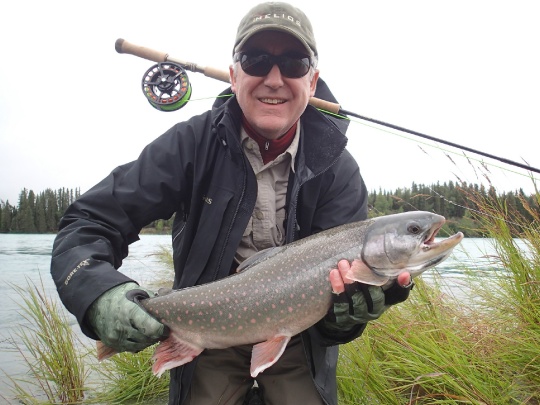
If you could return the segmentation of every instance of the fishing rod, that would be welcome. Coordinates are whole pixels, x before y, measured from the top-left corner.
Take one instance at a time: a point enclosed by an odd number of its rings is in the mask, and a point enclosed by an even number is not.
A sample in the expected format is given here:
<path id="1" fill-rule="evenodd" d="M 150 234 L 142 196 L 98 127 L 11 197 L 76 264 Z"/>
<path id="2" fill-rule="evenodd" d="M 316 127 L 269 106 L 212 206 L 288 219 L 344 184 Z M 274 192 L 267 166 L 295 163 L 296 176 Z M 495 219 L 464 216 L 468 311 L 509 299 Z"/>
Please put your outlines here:
<path id="1" fill-rule="evenodd" d="M 157 63 L 145 72 L 142 82 L 143 91 L 149 102 L 153 107 L 161 111 L 175 111 L 185 106 L 191 95 L 191 87 L 186 70 L 203 74 L 208 77 L 227 83 L 231 83 L 228 71 L 200 65 L 173 57 L 166 53 L 131 43 L 119 37 L 115 43 L 116 52 L 134 55 Z M 540 169 L 502 157 L 497 156 L 475 149 L 428 135 L 379 120 L 360 115 L 342 108 L 339 104 L 313 97 L 309 99 L 309 104 L 325 112 L 346 117 L 350 116 L 413 135 L 486 157 L 533 172 L 540 174 Z"/>

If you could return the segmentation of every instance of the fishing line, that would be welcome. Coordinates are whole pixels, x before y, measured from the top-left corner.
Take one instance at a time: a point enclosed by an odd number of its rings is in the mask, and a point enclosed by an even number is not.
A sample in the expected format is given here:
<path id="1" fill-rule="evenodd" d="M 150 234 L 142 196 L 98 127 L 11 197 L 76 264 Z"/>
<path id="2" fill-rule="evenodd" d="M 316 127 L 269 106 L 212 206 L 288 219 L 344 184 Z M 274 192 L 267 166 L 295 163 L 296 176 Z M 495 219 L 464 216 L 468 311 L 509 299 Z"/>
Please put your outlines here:
<path id="1" fill-rule="evenodd" d="M 429 186 L 424 186 L 427 188 L 435 195 L 418 194 L 417 197 L 423 197 L 427 200 L 431 198 L 439 198 L 445 201 L 451 205 L 455 206 L 474 213 L 480 216 L 490 218 L 510 224 L 515 226 L 519 228 L 526 229 L 532 231 L 536 231 L 536 229 L 514 222 L 503 217 L 490 214 L 486 212 L 462 205 L 450 200 L 443 195 L 439 193 Z M 412 203 L 401 198 L 396 196 L 389 196 L 398 201 L 411 207 L 415 210 L 421 210 Z M 379 214 L 385 214 L 380 212 L 379 212 Z"/>
<path id="2" fill-rule="evenodd" d="M 399 131 L 404 132 L 427 139 L 477 154 L 493 159 L 498 160 L 504 163 L 519 167 L 533 172 L 540 173 L 540 169 L 532 167 L 529 165 L 523 164 L 501 157 L 497 156 L 462 145 L 448 141 L 428 135 L 415 131 L 399 126 L 375 119 L 367 117 L 345 110 L 340 110 L 343 115 L 350 115 L 360 119 L 398 130 Z"/>
<path id="3" fill-rule="evenodd" d="M 116 52 L 130 54 L 159 63 L 146 72 L 143 78 L 143 92 L 152 106 L 161 111 L 175 111 L 185 106 L 191 97 L 191 87 L 184 69 L 204 74 L 206 76 L 228 83 L 230 79 L 228 71 L 200 65 L 172 57 L 167 53 L 144 47 L 131 43 L 119 37 L 115 43 Z M 540 174 L 540 169 L 505 158 L 415 131 L 396 125 L 372 118 L 367 117 L 344 109 L 338 104 L 312 97 L 309 102 L 321 111 L 330 111 L 337 116 L 348 119 L 349 116 L 390 128 L 406 133 L 496 160 L 506 164 Z"/>
<path id="4" fill-rule="evenodd" d="M 407 129 L 400 129 L 401 127 L 390 124 L 385 124 L 378 120 L 361 117 L 360 119 L 354 119 L 346 115 L 336 113 L 320 108 L 316 107 L 320 112 L 337 118 L 344 119 L 357 124 L 396 136 L 415 143 L 437 149 L 446 154 L 450 154 L 467 159 L 476 174 L 476 168 L 472 165 L 470 161 L 475 161 L 489 171 L 486 165 L 511 173 L 521 176 L 527 177 L 533 180 L 540 180 L 530 174 L 526 174 L 494 163 L 489 163 L 481 159 L 466 155 L 464 152 L 462 153 L 445 148 L 438 145 L 415 139 L 405 135 L 383 128 L 387 127 L 398 131 L 413 134 L 419 134 Z M 439 143 L 445 144 L 464 151 L 470 151 L 490 158 L 492 155 L 466 147 L 463 147 L 457 144 L 439 139 L 428 135 L 420 134 L 422 138 L 432 140 Z M 532 171 L 540 173 L 540 169 L 538 169 L 503 158 L 492 157 L 495 159 L 511 165 L 516 166 Z M 197 98 L 192 98 L 188 101 L 200 101 L 212 99 L 233 97 L 234 93 L 222 95 Z M 457 168 L 458 166 L 449 155 L 445 155 Z M 491 185 L 491 182 L 484 173 L 483 175 Z M 354 117 L 358 117 L 356 114 L 347 112 Z M 419 147 L 424 153 L 429 154 L 420 147 Z M 372 126 L 369 122 L 376 124 Z"/>
<path id="5" fill-rule="evenodd" d="M 498 216 L 487 213 L 487 212 L 464 206 L 448 199 L 428 186 L 431 192 L 437 195 L 437 196 L 450 204 L 464 209 L 475 213 L 482 216 L 490 218 L 510 224 L 520 228 L 526 229 L 532 231 L 536 231 L 536 229 L 508 220 L 503 217 Z"/>
<path id="6" fill-rule="evenodd" d="M 443 147 L 414 139 L 399 133 L 381 128 L 381 126 L 393 129 L 402 132 L 407 133 L 442 144 L 454 147 L 463 151 L 468 151 L 486 157 L 533 172 L 540 173 L 540 169 L 535 168 L 531 166 L 500 157 L 484 152 L 455 143 L 407 129 L 402 127 L 366 117 L 344 110 L 340 110 L 341 113 L 337 113 L 316 107 L 321 112 L 341 119 L 345 119 L 379 131 L 388 133 L 413 142 L 435 148 L 441 151 L 475 161 L 483 165 L 489 165 L 498 169 L 522 176 L 528 177 L 532 180 L 539 180 L 530 174 L 526 174 L 492 163 L 488 163 L 483 160 L 462 154 Z M 235 94 L 227 94 L 214 97 L 213 96 L 195 99 L 191 99 L 190 101 L 206 100 L 214 98 L 225 98 L 233 96 Z M 372 122 L 378 126 L 371 125 L 363 121 Z M 358 119 L 349 118 L 349 115 Z M 455 164 L 451 158 L 447 156 L 451 161 Z"/>
<path id="7" fill-rule="evenodd" d="M 431 140 L 435 142 L 445 144 L 464 151 L 468 151 L 477 154 L 497 160 L 510 165 L 519 167 L 533 172 L 540 173 L 540 169 L 535 168 L 528 165 L 513 161 L 505 158 L 499 157 L 480 151 L 464 146 L 437 138 L 414 131 L 378 120 L 365 117 L 342 110 L 343 114 L 347 115 L 338 114 L 321 109 L 318 110 L 323 113 L 354 122 L 380 131 L 392 134 L 411 141 L 438 149 L 442 151 L 462 157 L 460 153 L 431 144 L 426 142 L 422 142 L 403 135 L 378 127 L 382 126 L 398 130 L 398 131 L 407 133 Z M 485 161 L 462 154 L 467 158 L 483 164 L 488 164 L 494 167 L 516 174 L 529 177 L 538 180 L 530 175 L 528 175 L 491 163 L 486 163 Z M 361 121 L 355 120 L 347 116 L 349 114 L 359 119 L 377 124 L 379 126 L 373 126 Z"/>

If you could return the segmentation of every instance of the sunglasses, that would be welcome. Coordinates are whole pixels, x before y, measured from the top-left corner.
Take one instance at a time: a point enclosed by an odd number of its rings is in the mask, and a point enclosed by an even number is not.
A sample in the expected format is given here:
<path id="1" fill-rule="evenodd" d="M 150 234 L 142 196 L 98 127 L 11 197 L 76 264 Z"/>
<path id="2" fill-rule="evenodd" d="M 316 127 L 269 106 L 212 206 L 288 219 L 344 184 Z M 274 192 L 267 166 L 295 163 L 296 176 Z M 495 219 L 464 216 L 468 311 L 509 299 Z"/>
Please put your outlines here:
<path id="1" fill-rule="evenodd" d="M 239 62 L 244 72 L 251 76 L 261 77 L 265 76 L 270 72 L 274 65 L 277 65 L 282 75 L 289 78 L 299 78 L 305 76 L 309 71 L 312 64 L 310 57 L 302 54 L 286 54 L 277 56 L 259 51 L 249 51 L 237 53 L 234 58 L 234 62 Z"/>

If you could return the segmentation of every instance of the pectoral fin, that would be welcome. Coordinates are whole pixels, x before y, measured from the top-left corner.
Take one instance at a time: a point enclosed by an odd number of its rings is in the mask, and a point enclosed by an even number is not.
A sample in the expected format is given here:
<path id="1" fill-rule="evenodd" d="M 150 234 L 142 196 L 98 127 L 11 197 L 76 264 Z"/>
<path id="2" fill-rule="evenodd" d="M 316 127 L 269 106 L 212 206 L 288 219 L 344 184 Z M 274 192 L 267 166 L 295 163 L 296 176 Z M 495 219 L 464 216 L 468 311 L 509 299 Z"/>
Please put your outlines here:
<path id="1" fill-rule="evenodd" d="M 161 341 L 157 347 L 153 356 L 154 363 L 152 367 L 152 370 L 155 375 L 159 377 L 165 371 L 182 365 L 191 361 L 201 353 L 203 349 L 187 342 L 183 341 L 173 334 L 171 334 L 168 338 L 163 341 Z"/>
<path id="2" fill-rule="evenodd" d="M 277 336 L 264 342 L 254 345 L 252 352 L 251 365 L 250 372 L 252 377 L 255 378 L 258 374 L 274 364 L 281 356 L 290 340 L 290 336 L 285 336 Z"/>
<path id="3" fill-rule="evenodd" d="M 350 268 L 346 275 L 350 279 L 361 283 L 378 286 L 381 286 L 385 284 L 389 281 L 389 277 L 379 275 L 369 268 L 363 261 L 359 260 L 354 260 L 352 263 Z"/>

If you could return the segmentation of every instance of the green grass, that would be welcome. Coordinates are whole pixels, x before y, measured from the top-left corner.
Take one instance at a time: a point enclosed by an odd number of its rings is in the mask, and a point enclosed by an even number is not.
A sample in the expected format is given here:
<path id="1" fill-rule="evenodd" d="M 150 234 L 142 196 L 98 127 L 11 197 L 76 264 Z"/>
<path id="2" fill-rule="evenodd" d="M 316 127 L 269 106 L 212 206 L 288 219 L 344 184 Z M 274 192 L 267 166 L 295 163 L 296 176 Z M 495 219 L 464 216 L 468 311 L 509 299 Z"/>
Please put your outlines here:
<path id="1" fill-rule="evenodd" d="M 134 404 L 147 404 L 150 402 L 162 399 L 161 403 L 165 405 L 168 393 L 169 381 L 169 374 L 167 373 L 159 378 L 155 377 L 151 372 L 152 362 L 151 358 L 156 347 L 152 346 L 138 353 L 120 353 L 102 362 L 95 370 L 99 375 L 103 385 L 102 386 L 99 394 L 93 399 L 105 404 L 121 404 L 125 403 Z"/>
<path id="2" fill-rule="evenodd" d="M 338 370 L 339 405 L 468 404 L 510 405 L 517 404 L 540 405 L 540 211 L 537 206 L 527 208 L 531 215 L 526 219 L 497 199 L 479 194 L 468 196 L 482 207 L 476 215 L 483 229 L 494 241 L 498 261 L 504 270 L 489 275 L 465 270 L 467 288 L 458 296 L 450 295 L 446 280 L 441 276 L 428 284 L 417 278 L 416 286 L 407 301 L 391 308 L 380 320 L 371 323 L 361 337 L 341 348 Z M 15 287 L 23 299 L 22 312 L 33 327 L 20 329 L 16 335 L 17 346 L 28 368 L 28 377 L 24 381 L 12 379 L 14 395 L 21 404 L 75 404 L 164 403 L 168 387 L 168 373 L 158 380 L 151 373 L 151 358 L 153 347 L 136 354 L 124 353 L 98 364 L 95 360 L 95 348 L 83 346 L 77 339 L 57 302 L 43 294 L 43 289 L 30 284 L 26 289 Z M 158 254 L 172 268 L 170 252 L 163 248 Z M 528 248 L 524 250 L 515 238 L 526 242 Z"/>
<path id="3" fill-rule="evenodd" d="M 39 287 L 27 280 L 27 288 L 13 286 L 22 299 L 20 315 L 26 320 L 29 326 L 22 326 L 16 331 L 12 341 L 15 348 L 21 355 L 28 367 L 28 375 L 18 378 L 9 377 L 12 384 L 15 397 L 23 404 L 74 404 L 79 403 L 84 399 L 85 389 L 84 383 L 88 375 L 88 371 L 80 351 L 81 346 L 70 326 L 65 313 L 58 305 L 57 301 L 52 299 L 43 293 L 43 283 Z"/>
<path id="4" fill-rule="evenodd" d="M 407 301 L 390 309 L 381 319 L 369 325 L 362 337 L 342 347 L 338 373 L 340 404 L 540 404 L 540 212 L 537 207 L 528 207 L 534 220 L 526 219 L 507 207 L 503 201 L 477 194 L 471 196 L 483 209 L 477 215 L 483 228 L 494 241 L 499 263 L 505 270 L 486 279 L 484 275 L 468 271 L 466 283 L 470 289 L 466 298 L 447 295 L 443 279 L 429 285 L 420 280 Z M 517 242 L 516 237 L 528 244 L 529 249 L 522 249 Z"/>

